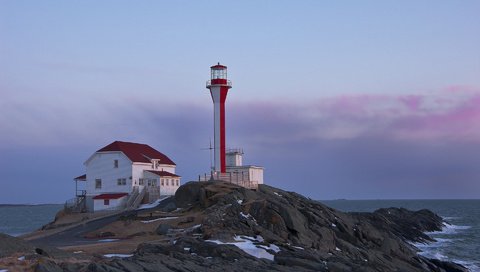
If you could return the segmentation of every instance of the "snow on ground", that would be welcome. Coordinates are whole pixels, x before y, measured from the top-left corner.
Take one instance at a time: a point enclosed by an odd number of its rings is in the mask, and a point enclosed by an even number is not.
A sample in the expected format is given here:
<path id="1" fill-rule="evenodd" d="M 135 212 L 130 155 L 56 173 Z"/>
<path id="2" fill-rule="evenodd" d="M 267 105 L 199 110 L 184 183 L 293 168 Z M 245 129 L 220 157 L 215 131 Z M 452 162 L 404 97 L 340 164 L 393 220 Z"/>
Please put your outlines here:
<path id="1" fill-rule="evenodd" d="M 304 248 L 303 247 L 293 246 L 292 247 L 296 249 L 304 250 Z"/>
<path id="2" fill-rule="evenodd" d="M 280 197 L 282 197 L 282 195 L 276 192 L 274 192 L 274 194 Z"/>
<path id="3" fill-rule="evenodd" d="M 258 225 L 255 218 L 251 215 L 249 214 L 245 214 L 242 212 L 240 212 L 240 215 L 246 219 L 250 219 L 252 220 Z"/>
<path id="4" fill-rule="evenodd" d="M 25 256 L 22 256 L 16 259 L 19 261 L 24 261 L 25 260 Z"/>
<path id="5" fill-rule="evenodd" d="M 237 242 L 222 242 L 218 240 L 205 240 L 208 242 L 212 242 L 218 244 L 226 244 L 235 245 L 246 253 L 257 258 L 263 258 L 274 261 L 274 256 L 266 250 L 271 250 L 276 253 L 280 251 L 279 247 L 273 244 L 268 245 L 270 246 L 261 245 L 257 245 L 253 244 L 264 240 L 260 235 L 256 238 L 245 236 L 235 236 L 234 239 Z"/>
<path id="6" fill-rule="evenodd" d="M 337 225 L 333 223 L 330 225 L 333 227 L 337 227 Z"/>
<path id="7" fill-rule="evenodd" d="M 118 239 L 101 239 L 103 240 L 98 240 L 98 242 L 112 242 L 120 240 Z"/>
<path id="8" fill-rule="evenodd" d="M 139 206 L 136 210 L 139 210 L 153 208 L 157 206 L 164 200 L 170 197 L 171 196 L 164 196 L 164 197 L 157 200 L 152 203 L 147 204 L 143 204 Z"/>
<path id="9" fill-rule="evenodd" d="M 141 221 L 143 223 L 150 223 L 158 221 L 165 220 L 177 219 L 179 217 L 166 217 L 162 218 L 159 218 L 151 220 Z"/>
<path id="10" fill-rule="evenodd" d="M 4 269 L 0 269 L 0 272 L 8 272 L 8 270 Z"/>
<path id="11" fill-rule="evenodd" d="M 243 200 L 237 200 L 237 203 L 241 205 L 243 202 Z"/>
<path id="12" fill-rule="evenodd" d="M 132 257 L 134 255 L 132 254 L 106 254 L 102 256 L 105 256 L 103 257 L 111 258 L 115 257 L 122 258 Z"/>

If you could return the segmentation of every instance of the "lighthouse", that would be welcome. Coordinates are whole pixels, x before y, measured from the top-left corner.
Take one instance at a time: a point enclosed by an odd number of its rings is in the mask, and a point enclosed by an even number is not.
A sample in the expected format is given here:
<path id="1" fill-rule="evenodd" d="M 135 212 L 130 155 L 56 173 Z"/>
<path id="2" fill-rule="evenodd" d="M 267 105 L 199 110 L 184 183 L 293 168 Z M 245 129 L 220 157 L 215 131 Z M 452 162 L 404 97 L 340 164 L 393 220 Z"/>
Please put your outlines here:
<path id="1" fill-rule="evenodd" d="M 218 173 L 226 173 L 226 147 L 225 112 L 225 103 L 228 91 L 232 87 L 230 80 L 227 79 L 227 67 L 218 63 L 217 65 L 211 66 L 211 78 L 207 81 L 206 86 L 210 91 L 214 106 L 214 170 Z"/>

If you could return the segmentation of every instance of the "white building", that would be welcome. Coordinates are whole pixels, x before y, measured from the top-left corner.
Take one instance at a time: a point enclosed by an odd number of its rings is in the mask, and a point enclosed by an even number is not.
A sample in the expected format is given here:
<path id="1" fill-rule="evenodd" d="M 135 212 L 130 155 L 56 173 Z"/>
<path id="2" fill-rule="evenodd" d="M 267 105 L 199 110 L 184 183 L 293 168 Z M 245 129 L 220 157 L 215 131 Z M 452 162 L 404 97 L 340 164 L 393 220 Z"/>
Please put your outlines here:
<path id="1" fill-rule="evenodd" d="M 81 176 L 74 179 L 76 182 L 81 181 L 85 182 L 84 190 L 77 190 L 76 206 L 83 205 L 83 210 L 92 211 L 126 208 L 138 206 L 142 202 L 152 202 L 161 196 L 166 195 L 174 195 L 180 184 L 180 176 L 175 174 L 176 164 L 164 154 L 145 144 L 116 141 L 93 153 L 84 164 L 86 167 L 86 175 Z"/>
<path id="2" fill-rule="evenodd" d="M 231 177 L 232 182 L 235 182 L 235 180 L 247 180 L 252 184 L 252 188 L 257 186 L 264 183 L 263 179 L 264 169 L 263 167 L 252 165 L 243 165 L 243 154 L 244 154 L 242 149 L 229 149 L 226 153 L 226 171 Z M 245 187 L 250 187 L 249 185 Z"/>
<path id="3" fill-rule="evenodd" d="M 211 174 L 204 174 L 203 176 L 199 176 L 199 181 L 218 180 L 224 181 L 236 184 L 247 188 L 254 189 L 258 188 L 258 184 L 264 184 L 264 168 L 260 166 L 250 165 L 243 165 L 243 150 L 239 149 L 230 149 L 226 151 L 226 173 L 214 172 L 209 173 Z"/>

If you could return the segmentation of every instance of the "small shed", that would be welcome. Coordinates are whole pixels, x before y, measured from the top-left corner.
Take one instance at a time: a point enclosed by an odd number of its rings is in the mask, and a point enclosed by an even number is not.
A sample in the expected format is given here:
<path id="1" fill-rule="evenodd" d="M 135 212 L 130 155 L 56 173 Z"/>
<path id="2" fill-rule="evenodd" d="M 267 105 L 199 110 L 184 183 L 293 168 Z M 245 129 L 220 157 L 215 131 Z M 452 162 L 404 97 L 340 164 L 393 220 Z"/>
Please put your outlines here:
<path id="1" fill-rule="evenodd" d="M 95 211 L 111 209 L 117 209 L 126 203 L 127 198 L 128 194 L 126 193 L 112 193 L 108 194 L 101 194 L 94 197 L 93 196 L 94 208 Z"/>

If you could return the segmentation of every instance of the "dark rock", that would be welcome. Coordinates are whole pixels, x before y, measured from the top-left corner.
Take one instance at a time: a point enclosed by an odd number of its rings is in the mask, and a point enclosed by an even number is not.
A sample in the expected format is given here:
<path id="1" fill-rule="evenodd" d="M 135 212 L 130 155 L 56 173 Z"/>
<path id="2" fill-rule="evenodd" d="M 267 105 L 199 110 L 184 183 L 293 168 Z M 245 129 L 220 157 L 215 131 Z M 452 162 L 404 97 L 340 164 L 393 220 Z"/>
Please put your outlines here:
<path id="1" fill-rule="evenodd" d="M 96 235 L 98 238 L 102 238 L 113 237 L 115 236 L 115 233 L 111 232 L 101 232 Z"/>
<path id="2" fill-rule="evenodd" d="M 37 272 L 60 272 L 64 271 L 58 264 L 51 260 L 47 259 L 39 259 L 37 263 L 34 267 L 34 271 Z"/>
<path id="3" fill-rule="evenodd" d="M 445 270 L 447 272 L 468 272 L 468 269 L 462 265 L 450 262 L 447 262 L 439 260 L 434 259 L 430 259 L 430 261 L 438 267 Z"/>
<path id="4" fill-rule="evenodd" d="M 176 207 L 182 208 L 186 208 L 194 205 L 199 204 L 201 199 L 204 198 L 204 192 L 202 192 L 202 184 L 201 184 L 197 182 L 190 182 L 183 185 L 178 188 L 175 194 L 175 203 Z"/>
<path id="5" fill-rule="evenodd" d="M 167 224 L 160 224 L 157 228 L 155 232 L 156 234 L 161 235 L 166 235 L 171 228 L 171 226 Z"/>
<path id="6" fill-rule="evenodd" d="M 0 258 L 7 257 L 12 255 L 16 253 L 33 253 L 35 249 L 35 247 L 29 243 L 25 242 L 23 239 L 4 234 L 0 233 Z"/>
<path id="7" fill-rule="evenodd" d="M 35 252 L 38 254 L 46 257 L 50 257 L 50 255 L 44 250 L 40 248 L 35 248 Z"/>
<path id="8" fill-rule="evenodd" d="M 435 260 L 430 260 L 417 254 L 416 250 L 408 241 L 428 241 L 432 240 L 423 232 L 438 230 L 442 228 L 442 219 L 430 211 L 424 210 L 415 212 L 397 208 L 381 209 L 372 213 L 343 213 L 295 193 L 285 191 L 262 184 L 254 191 L 223 182 L 189 182 L 178 189 L 169 209 L 174 207 L 185 208 L 182 213 L 190 212 L 179 221 L 184 224 L 201 221 L 201 226 L 194 227 L 176 228 L 174 233 L 170 225 L 160 223 L 155 232 L 160 235 L 171 233 L 175 234 L 170 242 L 152 242 L 139 245 L 133 257 L 107 259 L 99 257 L 95 262 L 72 265 L 60 264 L 64 271 L 240 271 L 357 271 L 362 272 L 385 271 L 409 271 L 413 272 L 428 271 L 466 271 L 461 265 Z M 274 256 L 273 261 L 252 256 L 231 243 L 238 242 L 239 237 L 252 240 L 253 246 L 265 248 Z M 161 210 L 167 208 L 168 202 L 163 202 L 156 208 Z M 206 239 L 223 241 L 219 245 Z M 52 270 L 57 267 L 50 263 Z"/>

